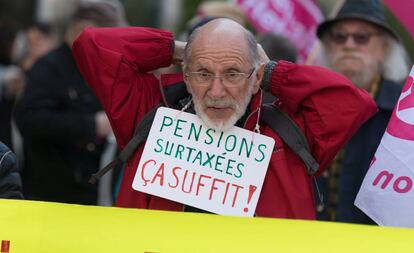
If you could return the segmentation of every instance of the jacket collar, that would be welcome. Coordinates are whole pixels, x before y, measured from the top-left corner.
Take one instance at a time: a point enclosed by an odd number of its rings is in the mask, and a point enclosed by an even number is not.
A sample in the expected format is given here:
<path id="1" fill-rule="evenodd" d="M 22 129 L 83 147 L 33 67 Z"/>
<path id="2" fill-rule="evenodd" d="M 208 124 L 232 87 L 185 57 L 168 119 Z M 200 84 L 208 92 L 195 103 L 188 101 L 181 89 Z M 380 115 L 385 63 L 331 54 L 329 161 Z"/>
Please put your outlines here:
<path id="1" fill-rule="evenodd" d="M 244 128 L 253 131 L 255 128 L 257 123 L 258 125 L 259 123 L 258 119 L 260 118 L 261 107 L 263 103 L 263 93 L 262 89 L 258 89 L 260 90 L 254 95 L 252 97 L 251 102 L 250 100 L 249 110 L 247 110 L 248 116 L 247 114 L 246 120 L 244 124 Z"/>
<path id="2" fill-rule="evenodd" d="M 376 100 L 377 105 L 381 110 L 388 111 L 392 111 L 399 98 L 402 88 L 400 84 L 386 80 L 382 80 L 380 84 L 380 87 L 377 95 L 375 100 Z"/>

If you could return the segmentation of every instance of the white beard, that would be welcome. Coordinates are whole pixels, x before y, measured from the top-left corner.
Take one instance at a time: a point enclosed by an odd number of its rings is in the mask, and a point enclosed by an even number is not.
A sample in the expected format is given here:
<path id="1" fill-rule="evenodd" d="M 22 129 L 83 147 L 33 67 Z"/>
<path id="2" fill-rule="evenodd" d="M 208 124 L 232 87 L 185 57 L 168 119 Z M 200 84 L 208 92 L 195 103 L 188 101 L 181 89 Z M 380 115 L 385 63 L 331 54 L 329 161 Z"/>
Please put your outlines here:
<path id="1" fill-rule="evenodd" d="M 328 50 L 324 49 L 326 50 L 324 55 L 327 59 L 322 59 L 327 63 L 326 66 L 344 75 L 352 81 L 357 87 L 361 88 L 368 89 L 372 82 L 374 78 L 380 71 L 380 65 L 373 57 L 369 55 L 365 55 L 355 51 L 349 52 L 339 52 L 335 54 L 329 54 Z M 351 55 L 362 62 L 364 67 L 360 69 L 353 69 L 355 70 L 347 69 L 342 69 L 334 63 L 346 55 Z"/>
<path id="2" fill-rule="evenodd" d="M 250 101 L 253 93 L 253 88 L 254 87 L 250 86 L 243 101 L 239 103 L 231 98 L 227 99 L 212 99 L 206 96 L 206 97 L 203 101 L 197 97 L 193 95 L 194 107 L 197 115 L 199 116 L 206 126 L 215 130 L 218 132 L 225 131 L 229 129 L 243 116 Z M 208 115 L 203 111 L 208 107 L 228 107 L 233 108 L 234 112 L 228 119 L 224 120 L 214 120 L 210 119 Z"/>

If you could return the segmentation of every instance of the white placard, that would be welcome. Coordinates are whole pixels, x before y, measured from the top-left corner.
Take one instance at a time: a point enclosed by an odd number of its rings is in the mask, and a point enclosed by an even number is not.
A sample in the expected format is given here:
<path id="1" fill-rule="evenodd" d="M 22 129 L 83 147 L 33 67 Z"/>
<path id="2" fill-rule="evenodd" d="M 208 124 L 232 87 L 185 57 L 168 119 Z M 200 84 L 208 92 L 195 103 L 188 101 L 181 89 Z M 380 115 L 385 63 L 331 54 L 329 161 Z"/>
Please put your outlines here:
<path id="1" fill-rule="evenodd" d="M 247 216 L 253 216 L 264 180 L 275 142 L 272 138 L 237 127 L 233 127 L 225 132 L 217 132 L 213 129 L 206 127 L 196 115 L 164 107 L 157 110 L 132 186 L 136 190 L 168 199 L 222 215 Z"/>
<path id="2" fill-rule="evenodd" d="M 404 86 L 387 127 L 386 131 L 372 160 L 371 165 L 359 191 L 355 201 L 355 205 L 368 215 L 372 219 L 380 225 L 387 226 L 394 226 L 414 228 L 414 130 L 414 66 L 413 66 Z"/>

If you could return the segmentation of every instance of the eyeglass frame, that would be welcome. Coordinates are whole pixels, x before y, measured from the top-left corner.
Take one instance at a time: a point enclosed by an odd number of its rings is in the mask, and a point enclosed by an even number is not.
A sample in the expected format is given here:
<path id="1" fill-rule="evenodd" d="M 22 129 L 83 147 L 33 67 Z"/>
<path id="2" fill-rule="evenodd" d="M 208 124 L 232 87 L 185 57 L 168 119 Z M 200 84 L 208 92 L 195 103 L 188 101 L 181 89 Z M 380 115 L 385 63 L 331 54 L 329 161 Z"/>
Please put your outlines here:
<path id="1" fill-rule="evenodd" d="M 336 44 L 341 45 L 345 44 L 348 40 L 349 37 L 351 37 L 355 44 L 360 45 L 367 45 L 370 41 L 372 36 L 380 36 L 384 35 L 380 32 L 354 32 L 354 33 L 335 31 L 329 31 L 328 34 L 330 40 Z M 367 35 L 366 40 L 361 40 L 361 38 L 358 39 L 357 35 Z M 339 35 L 337 34 L 344 35 L 344 38 L 340 39 L 339 40 L 337 36 L 334 34 Z"/>
<path id="2" fill-rule="evenodd" d="M 219 78 L 223 85 L 223 86 L 228 87 L 235 87 L 239 86 L 238 84 L 230 82 L 225 82 L 225 77 L 229 75 L 230 74 L 237 74 L 237 75 L 246 77 L 246 79 L 250 79 L 256 69 L 254 66 L 250 72 L 250 74 L 242 72 L 228 72 L 221 75 L 214 75 L 213 73 L 207 72 L 202 72 L 198 71 L 185 73 L 186 78 L 187 77 L 195 77 L 199 74 L 207 75 L 209 80 L 203 81 L 198 81 L 198 85 L 203 87 L 207 87 L 211 85 L 214 79 Z M 227 85 L 230 83 L 232 85 Z"/>

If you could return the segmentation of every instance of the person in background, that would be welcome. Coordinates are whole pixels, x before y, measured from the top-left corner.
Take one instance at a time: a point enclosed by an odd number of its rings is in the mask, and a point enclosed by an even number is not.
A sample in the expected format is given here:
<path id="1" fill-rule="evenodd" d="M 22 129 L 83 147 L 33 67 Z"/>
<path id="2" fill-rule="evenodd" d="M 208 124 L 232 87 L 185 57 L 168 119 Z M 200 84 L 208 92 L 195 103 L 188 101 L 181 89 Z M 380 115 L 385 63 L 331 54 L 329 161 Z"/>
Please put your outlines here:
<path id="1" fill-rule="evenodd" d="M 321 214 L 322 219 L 330 219 L 345 222 L 369 224 L 374 222 L 354 205 L 354 201 L 370 164 L 372 158 L 383 135 L 402 88 L 402 82 L 407 76 L 409 69 L 406 53 L 396 32 L 385 22 L 383 8 L 378 0 L 347 0 L 335 18 L 324 21 L 317 27 L 317 34 L 323 45 L 322 55 L 326 66 L 345 75 L 358 87 L 367 91 L 376 102 L 379 112 L 362 126 L 348 143 L 341 154 L 336 158 L 329 171 L 330 175 L 325 174 L 329 179 L 330 196 L 328 206 L 329 216 Z M 321 208 L 321 212 L 327 211 Z"/>
<path id="2" fill-rule="evenodd" d="M 12 113 L 16 97 L 21 93 L 24 88 L 26 83 L 25 81 L 24 74 L 19 67 L 15 65 L 15 57 L 17 49 L 17 37 L 18 29 L 14 22 L 7 20 L 2 20 L 0 23 L 0 120 L 0 140 L 9 147 L 12 147 Z"/>
<path id="3" fill-rule="evenodd" d="M 290 40 L 286 37 L 280 34 L 270 33 L 261 33 L 256 36 L 257 41 L 262 47 L 270 59 L 274 61 L 284 60 L 289 61 L 293 63 L 297 63 L 298 50 Z"/>
<path id="4" fill-rule="evenodd" d="M 15 155 L 5 144 L 0 141 L 0 198 L 13 199 L 23 199 L 21 178 L 20 177 L 19 170 L 17 164 L 17 160 Z"/>
<path id="5" fill-rule="evenodd" d="M 205 1 L 200 4 L 197 8 L 196 15 L 192 19 L 188 21 L 186 25 L 187 37 L 197 28 L 216 18 L 228 18 L 236 22 L 245 27 L 247 23 L 246 17 L 243 11 L 239 6 L 235 4 L 230 2 L 216 1 Z"/>
<path id="6" fill-rule="evenodd" d="M 174 40 L 172 32 L 153 28 L 137 27 L 102 29 L 96 28 L 86 29 L 73 44 L 73 51 L 78 67 L 92 89 L 100 100 L 108 115 L 120 148 L 124 148 L 133 135 L 134 129 L 144 115 L 162 102 L 176 109 L 187 108 L 190 113 L 195 113 L 206 126 L 217 131 L 225 131 L 235 125 L 251 131 L 255 129 L 262 134 L 275 138 L 276 144 L 268 169 L 255 214 L 259 216 L 304 219 L 315 219 L 315 211 L 312 186 L 313 178 L 307 174 L 306 167 L 302 160 L 287 147 L 273 130 L 260 120 L 262 101 L 262 89 L 269 91 L 279 99 L 277 103 L 300 127 L 307 137 L 315 157 L 320 164 L 322 170 L 327 166 L 349 136 L 376 111 L 375 104 L 365 92 L 356 88 L 343 76 L 323 68 L 298 65 L 284 61 L 270 61 L 251 33 L 235 21 L 223 18 L 219 18 L 211 21 L 195 30 L 191 35 L 187 43 Z M 143 150 L 141 146 L 128 161 L 124 171 L 116 206 L 177 211 L 199 211 L 193 207 L 133 190 L 132 184 Z M 172 64 L 183 65 L 183 73 L 164 75 L 159 81 L 152 72 L 161 67 L 166 67 Z M 174 94 L 166 97 L 163 88 L 167 89 Z"/>
<path id="7" fill-rule="evenodd" d="M 99 169 L 99 164 L 106 137 L 112 132 L 109 122 L 98 101 L 86 84 L 79 72 L 73 58 L 71 48 L 73 42 L 86 26 L 99 27 L 119 26 L 122 22 L 119 12 L 113 5 L 102 2 L 82 3 L 74 14 L 65 36 L 64 42 L 55 49 L 39 59 L 27 73 L 27 87 L 22 97 L 16 105 L 15 114 L 16 121 L 24 139 L 26 149 L 28 174 L 25 184 L 27 198 L 37 200 L 84 204 L 97 204 L 97 187 L 88 183 L 89 176 Z"/>
<path id="8" fill-rule="evenodd" d="M 28 71 L 38 59 L 49 52 L 57 46 L 57 40 L 58 42 L 57 36 L 53 34 L 51 28 L 48 24 L 39 22 L 35 22 L 25 29 L 25 34 L 27 47 L 27 51 L 25 56 L 21 61 L 20 66 L 24 71 Z"/>

